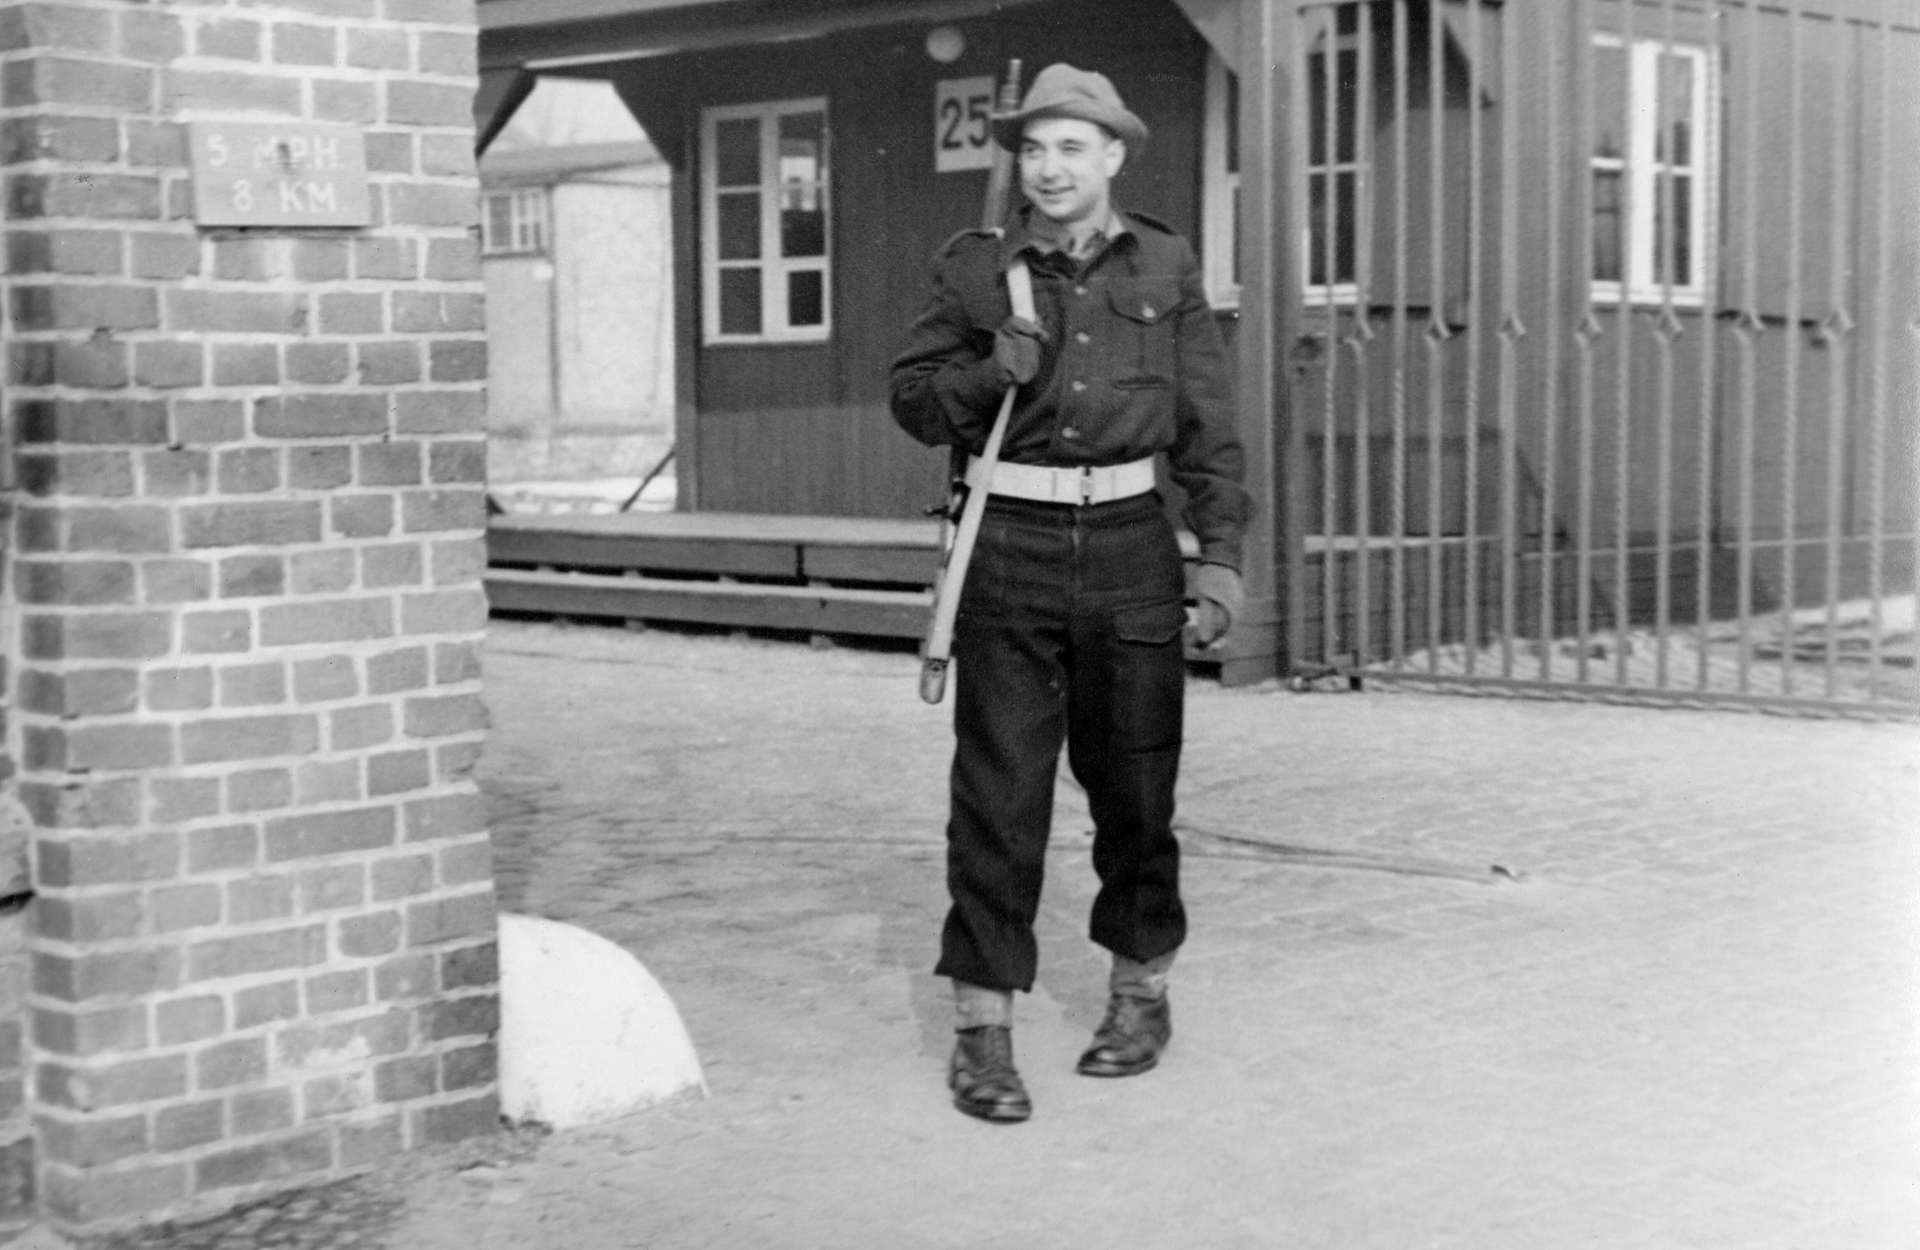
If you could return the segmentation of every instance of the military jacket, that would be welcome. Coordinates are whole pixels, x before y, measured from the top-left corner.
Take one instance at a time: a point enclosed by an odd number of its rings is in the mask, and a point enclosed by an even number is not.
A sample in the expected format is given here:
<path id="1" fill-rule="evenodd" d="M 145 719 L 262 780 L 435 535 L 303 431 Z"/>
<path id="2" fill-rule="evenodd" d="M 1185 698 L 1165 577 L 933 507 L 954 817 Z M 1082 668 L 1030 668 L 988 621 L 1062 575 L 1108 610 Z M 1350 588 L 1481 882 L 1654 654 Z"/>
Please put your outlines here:
<path id="1" fill-rule="evenodd" d="M 993 358 L 995 333 L 1011 312 L 1005 272 L 1015 255 L 1027 253 L 1038 319 L 1047 332 L 1038 374 L 1019 389 L 1001 452 L 1006 462 L 1063 467 L 1113 465 L 1164 452 L 1171 476 L 1187 495 L 1186 521 L 1200 541 L 1202 560 L 1240 567 L 1241 536 L 1253 513 L 1244 485 L 1244 452 L 1234 425 L 1233 379 L 1218 326 L 1206 301 L 1200 268 L 1190 245 L 1166 225 L 1141 213 L 1118 214 L 1125 227 L 1083 262 L 1069 257 L 1021 222 L 1004 237 L 990 231 L 966 231 L 949 241 L 934 261 L 931 295 L 891 369 L 891 408 L 896 421 L 918 441 L 979 453 L 984 447 L 1009 379 Z"/>

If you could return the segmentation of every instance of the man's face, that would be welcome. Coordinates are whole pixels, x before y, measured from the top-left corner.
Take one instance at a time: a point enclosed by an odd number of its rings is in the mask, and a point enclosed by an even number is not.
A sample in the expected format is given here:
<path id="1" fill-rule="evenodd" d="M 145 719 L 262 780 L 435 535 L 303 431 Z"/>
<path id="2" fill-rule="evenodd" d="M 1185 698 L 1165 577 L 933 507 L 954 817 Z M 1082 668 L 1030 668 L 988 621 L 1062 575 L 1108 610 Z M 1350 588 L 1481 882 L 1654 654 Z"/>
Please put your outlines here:
<path id="1" fill-rule="evenodd" d="M 1109 211 L 1110 180 L 1117 174 L 1125 158 L 1125 144 L 1095 123 L 1075 118 L 1044 118 L 1027 123 L 1019 152 L 1021 187 L 1027 198 L 1047 217 L 1063 225 L 1104 221 Z"/>

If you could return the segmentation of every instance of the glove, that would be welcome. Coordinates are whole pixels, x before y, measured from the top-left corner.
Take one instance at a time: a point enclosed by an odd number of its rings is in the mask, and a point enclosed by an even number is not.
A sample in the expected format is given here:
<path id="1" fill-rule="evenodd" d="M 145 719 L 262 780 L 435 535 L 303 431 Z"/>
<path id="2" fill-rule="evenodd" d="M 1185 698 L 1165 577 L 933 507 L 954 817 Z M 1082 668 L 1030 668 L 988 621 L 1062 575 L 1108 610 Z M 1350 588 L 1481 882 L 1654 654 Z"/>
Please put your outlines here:
<path id="1" fill-rule="evenodd" d="M 1027 384 L 1037 375 L 1041 361 L 1041 345 L 1049 338 L 1045 329 L 1036 323 L 1017 316 L 1009 316 L 996 333 L 993 359 L 1005 374 L 1008 384 Z"/>
<path id="2" fill-rule="evenodd" d="M 1229 566 L 1212 563 L 1202 563 L 1195 573 L 1195 592 L 1198 600 L 1195 627 L 1195 640 L 1200 647 L 1209 647 L 1223 643 L 1244 606 L 1244 586 L 1240 574 Z"/>

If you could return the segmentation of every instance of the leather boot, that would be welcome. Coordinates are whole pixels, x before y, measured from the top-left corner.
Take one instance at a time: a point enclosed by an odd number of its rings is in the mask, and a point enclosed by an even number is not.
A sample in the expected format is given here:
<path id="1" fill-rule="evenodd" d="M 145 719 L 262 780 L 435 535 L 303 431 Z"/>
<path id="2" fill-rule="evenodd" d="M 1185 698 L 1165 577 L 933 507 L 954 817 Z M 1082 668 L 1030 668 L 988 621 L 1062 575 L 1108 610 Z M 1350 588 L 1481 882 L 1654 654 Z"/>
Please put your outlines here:
<path id="1" fill-rule="evenodd" d="M 1171 1038 L 1170 1006 L 1166 995 L 1151 999 L 1115 994 L 1110 997 L 1106 1016 L 1094 1035 L 1093 1044 L 1078 1060 L 1077 1070 L 1080 1074 L 1099 1077 L 1123 1077 L 1143 1073 L 1157 1065 L 1159 1055 Z"/>
<path id="2" fill-rule="evenodd" d="M 994 1123 L 1019 1123 L 1031 1117 L 1031 1105 L 1027 1091 L 1014 1066 L 1010 1028 L 990 1025 L 958 1030 L 950 1067 L 949 1083 L 955 1107 L 963 1113 Z"/>

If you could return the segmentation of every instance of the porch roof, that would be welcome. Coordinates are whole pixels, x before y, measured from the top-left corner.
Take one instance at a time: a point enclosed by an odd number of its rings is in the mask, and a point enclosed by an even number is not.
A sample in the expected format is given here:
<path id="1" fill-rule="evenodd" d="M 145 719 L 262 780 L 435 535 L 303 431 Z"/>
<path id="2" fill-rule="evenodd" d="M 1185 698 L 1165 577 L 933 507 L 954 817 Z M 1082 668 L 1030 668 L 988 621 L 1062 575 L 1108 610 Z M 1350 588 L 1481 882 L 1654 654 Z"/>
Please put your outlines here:
<path id="1" fill-rule="evenodd" d="M 547 73 L 590 73 L 596 65 L 690 51 L 813 38 L 838 31 L 889 24 L 948 21 L 985 15 L 1040 0 L 479 0 L 480 68 L 486 70 L 521 69 Z"/>
<path id="2" fill-rule="evenodd" d="M 677 53 L 804 40 L 846 30 L 906 23 L 928 24 L 984 16 L 1043 0 L 478 0 L 480 81 L 474 108 L 481 151 L 526 95 L 536 74 L 598 76 L 602 66 Z M 1239 0 L 1174 0 L 1205 37 L 1231 62 L 1237 58 Z"/>

